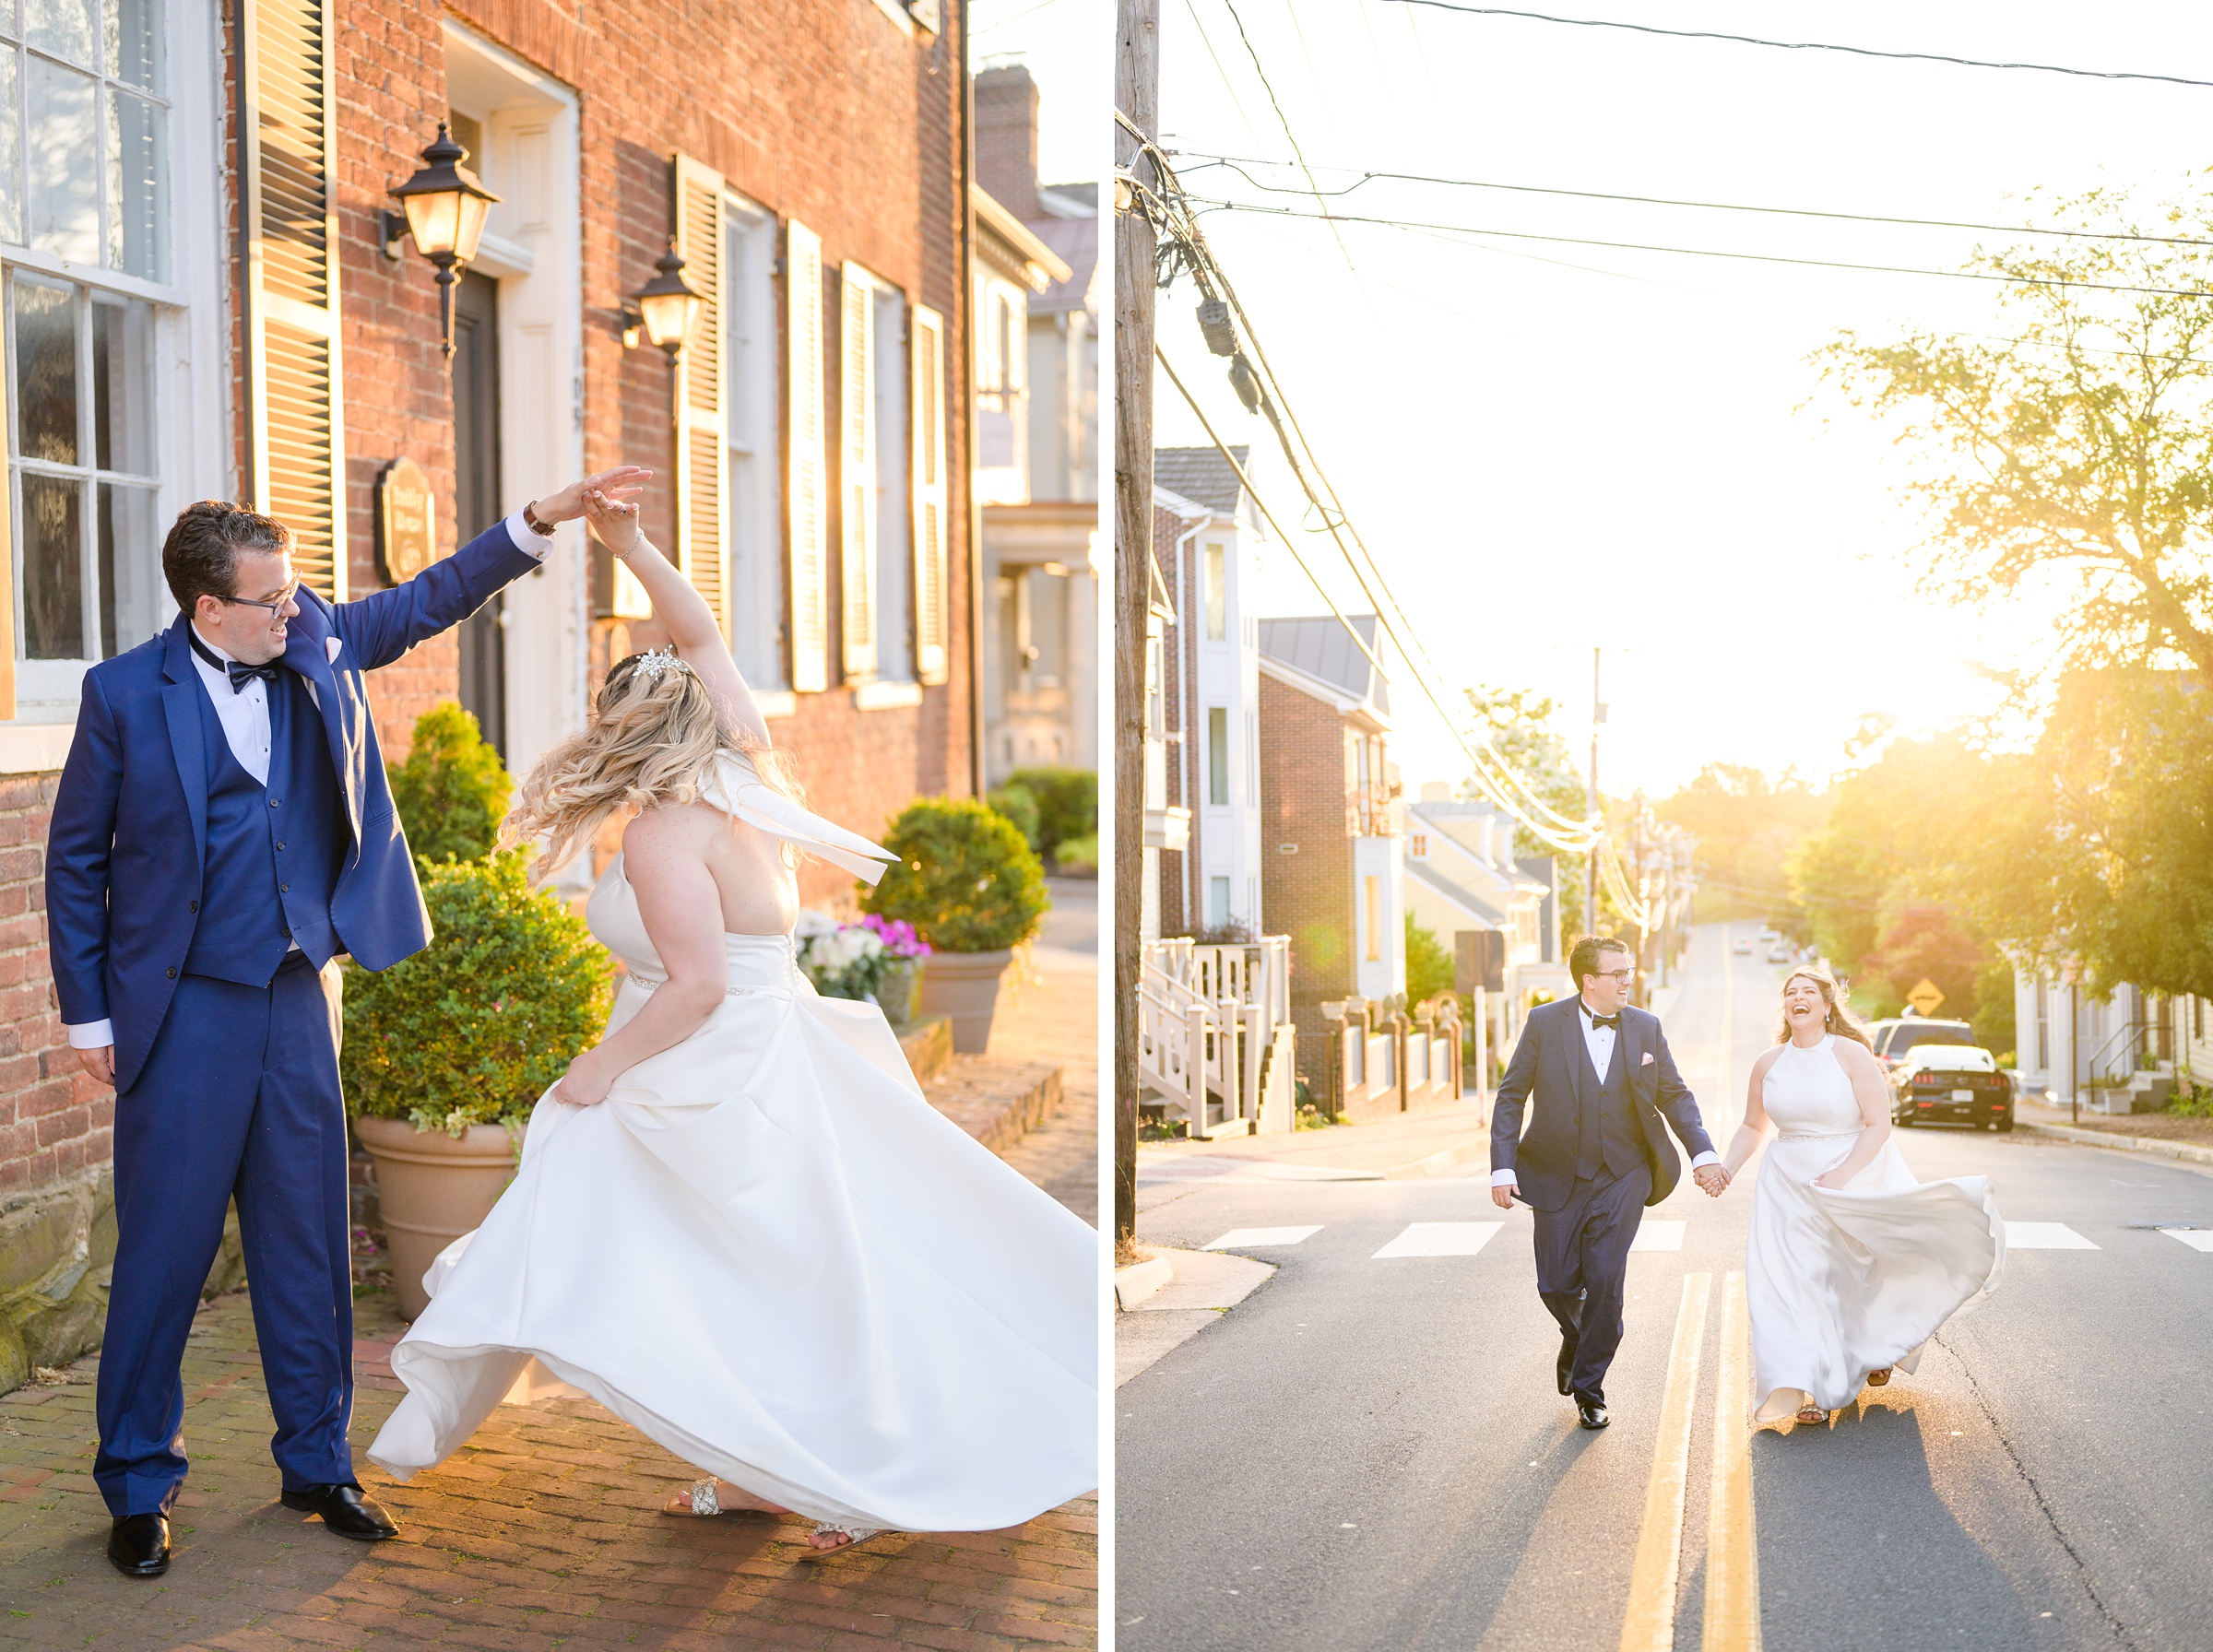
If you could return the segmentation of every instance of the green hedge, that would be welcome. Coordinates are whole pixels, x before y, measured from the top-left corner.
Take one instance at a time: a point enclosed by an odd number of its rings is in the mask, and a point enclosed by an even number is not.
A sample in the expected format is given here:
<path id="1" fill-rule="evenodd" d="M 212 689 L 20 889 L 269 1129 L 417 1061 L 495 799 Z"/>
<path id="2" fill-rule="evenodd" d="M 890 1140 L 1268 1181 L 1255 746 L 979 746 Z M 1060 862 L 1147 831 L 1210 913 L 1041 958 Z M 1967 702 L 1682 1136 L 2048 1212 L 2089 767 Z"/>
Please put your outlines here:
<path id="1" fill-rule="evenodd" d="M 345 981 L 341 1076 L 349 1108 L 356 1116 L 408 1118 L 419 1127 L 458 1134 L 470 1123 L 516 1123 L 605 1026 L 610 986 L 609 959 L 580 918 L 550 892 L 531 892 L 526 878 L 526 852 L 515 851 L 484 859 L 424 864 L 420 879 L 435 937 L 426 950 L 382 973 L 349 968 Z"/>
<path id="2" fill-rule="evenodd" d="M 964 954 L 1012 947 L 1034 937 L 1048 903 L 1040 863 L 1015 825 L 988 805 L 973 799 L 921 798 L 911 804 L 892 825 L 882 843 L 898 856 L 875 889 L 862 892 L 862 910 L 909 922 L 934 949 Z"/>
<path id="3" fill-rule="evenodd" d="M 412 852 L 427 861 L 476 859 L 491 852 L 512 796 L 512 783 L 494 749 L 483 740 L 476 717 L 450 701 L 434 706 L 415 723 L 410 753 L 404 763 L 385 765 L 393 796 Z"/>
<path id="4" fill-rule="evenodd" d="M 1034 799 L 1037 814 L 1036 831 L 1027 834 L 1039 854 L 1048 859 L 1057 858 L 1060 844 L 1095 835 L 1097 829 L 1097 775 L 1092 771 L 1060 767 L 1035 767 L 1016 771 L 1008 777 L 1007 788 L 1021 787 Z"/>

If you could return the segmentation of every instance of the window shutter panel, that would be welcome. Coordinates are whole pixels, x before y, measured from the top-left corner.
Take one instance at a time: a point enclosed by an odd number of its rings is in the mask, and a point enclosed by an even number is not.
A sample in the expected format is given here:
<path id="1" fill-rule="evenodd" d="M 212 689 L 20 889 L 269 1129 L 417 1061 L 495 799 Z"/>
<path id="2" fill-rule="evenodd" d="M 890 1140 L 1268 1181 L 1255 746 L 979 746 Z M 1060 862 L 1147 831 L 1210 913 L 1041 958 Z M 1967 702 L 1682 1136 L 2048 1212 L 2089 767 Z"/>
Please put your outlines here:
<path id="1" fill-rule="evenodd" d="M 874 280 L 858 266 L 848 263 L 843 267 L 841 284 L 841 420 L 840 466 L 842 549 L 841 570 L 843 669 L 846 679 L 866 679 L 876 670 L 874 360 L 872 348 Z"/>
<path id="2" fill-rule="evenodd" d="M 676 362 L 675 430 L 678 564 L 710 608 L 727 640 L 729 630 L 727 594 L 728 460 L 724 403 L 727 393 L 726 355 L 721 303 L 723 293 L 722 175 L 680 153 L 675 158 L 676 250 L 685 261 L 685 277 L 703 299 L 693 327 Z"/>
<path id="3" fill-rule="evenodd" d="M 0 458 L 0 719 L 11 720 L 17 715 L 14 622 L 14 554 L 11 541 L 14 502 L 12 498 L 13 470 Z M 6 444 L 11 408 L 0 405 L 0 447 Z M 0 397 L 0 403 L 12 402 L 13 397 Z"/>
<path id="4" fill-rule="evenodd" d="M 822 272 L 821 240 L 814 232 L 792 219 L 787 228 L 787 430 L 788 433 L 789 587 L 791 610 L 791 681 L 795 691 L 820 691 L 827 687 L 826 560 L 827 552 L 826 447 L 823 407 Z"/>
<path id="5" fill-rule="evenodd" d="M 327 0 L 241 0 L 243 129 L 243 238 L 246 253 L 248 438 L 254 504 L 293 531 L 293 569 L 303 584 L 334 602 L 347 599 L 338 266 L 334 188 L 336 124 L 329 74 L 331 43 Z"/>
<path id="6" fill-rule="evenodd" d="M 949 680 L 949 644 L 944 327 L 940 313 L 918 305 L 912 311 L 910 378 L 914 531 L 914 579 L 917 678 L 924 684 L 941 684 Z"/>

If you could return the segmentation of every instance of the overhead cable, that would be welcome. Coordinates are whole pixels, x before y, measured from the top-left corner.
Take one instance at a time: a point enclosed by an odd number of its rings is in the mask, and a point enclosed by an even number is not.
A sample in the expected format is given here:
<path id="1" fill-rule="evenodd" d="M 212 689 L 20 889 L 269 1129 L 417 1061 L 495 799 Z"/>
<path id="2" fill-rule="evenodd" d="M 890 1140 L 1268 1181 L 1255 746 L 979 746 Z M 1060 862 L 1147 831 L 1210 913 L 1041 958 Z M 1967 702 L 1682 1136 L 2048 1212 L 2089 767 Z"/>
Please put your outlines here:
<path id="1" fill-rule="evenodd" d="M 1893 51 L 1823 42 L 1778 41 L 1716 31 L 1685 30 L 1616 20 L 1568 18 L 1528 11 L 1462 5 L 1451 0 L 1397 0 L 1400 4 L 1423 6 L 1467 15 L 1500 17 L 1573 27 L 1620 30 L 1678 39 L 1707 41 L 1791 51 L 1827 52 L 1887 60 L 1922 62 L 1986 69 L 2036 72 L 2097 79 L 2149 81 L 2189 87 L 2213 87 L 2212 81 L 2147 72 L 2095 70 L 2028 62 L 1979 60 L 1941 53 Z"/>

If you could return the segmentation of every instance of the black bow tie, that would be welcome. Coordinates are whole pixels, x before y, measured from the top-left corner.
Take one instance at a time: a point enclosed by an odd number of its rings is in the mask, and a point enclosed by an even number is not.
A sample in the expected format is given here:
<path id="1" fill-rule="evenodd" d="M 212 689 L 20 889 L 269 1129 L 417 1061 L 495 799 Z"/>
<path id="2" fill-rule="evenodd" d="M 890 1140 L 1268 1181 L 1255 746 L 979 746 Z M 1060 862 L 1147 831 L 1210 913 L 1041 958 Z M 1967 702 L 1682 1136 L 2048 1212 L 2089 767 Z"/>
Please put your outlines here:
<path id="1" fill-rule="evenodd" d="M 1618 1030 L 1620 1017 L 1618 1013 L 1613 1016 L 1602 1016 L 1592 1013 L 1591 1023 L 1593 1029 Z"/>
<path id="2" fill-rule="evenodd" d="M 188 640 L 195 654 L 210 667 L 226 674 L 234 693 L 241 692 L 248 682 L 257 678 L 272 684 L 278 679 L 278 668 L 274 663 L 254 666 L 236 660 L 226 660 L 218 655 L 188 626 Z"/>

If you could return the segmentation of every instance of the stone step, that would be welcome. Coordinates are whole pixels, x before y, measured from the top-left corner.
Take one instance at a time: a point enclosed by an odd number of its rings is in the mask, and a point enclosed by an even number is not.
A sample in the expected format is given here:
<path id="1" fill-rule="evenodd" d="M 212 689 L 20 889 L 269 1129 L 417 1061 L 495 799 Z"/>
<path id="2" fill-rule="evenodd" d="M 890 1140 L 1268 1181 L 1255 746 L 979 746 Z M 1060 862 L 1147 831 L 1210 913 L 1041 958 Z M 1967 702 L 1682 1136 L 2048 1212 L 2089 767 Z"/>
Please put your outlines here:
<path id="1" fill-rule="evenodd" d="M 1053 1063 L 1007 1060 L 988 1056 L 954 1056 L 940 1076 L 925 1085 L 925 1096 L 934 1107 L 993 1152 L 1003 1153 L 1043 1120 L 1061 1100 L 1063 1068 Z"/>

